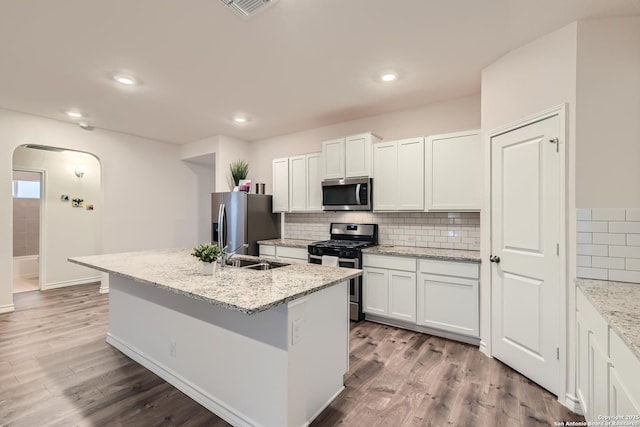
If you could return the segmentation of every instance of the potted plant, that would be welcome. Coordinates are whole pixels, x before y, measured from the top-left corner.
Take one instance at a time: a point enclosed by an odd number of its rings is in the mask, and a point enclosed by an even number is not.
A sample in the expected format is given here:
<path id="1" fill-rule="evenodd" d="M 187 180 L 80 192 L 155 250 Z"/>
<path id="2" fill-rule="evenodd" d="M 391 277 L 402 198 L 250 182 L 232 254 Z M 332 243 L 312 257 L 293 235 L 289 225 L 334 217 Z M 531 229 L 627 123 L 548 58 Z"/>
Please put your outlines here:
<path id="1" fill-rule="evenodd" d="M 216 262 L 221 253 L 220 249 L 217 245 L 209 243 L 204 243 L 194 248 L 191 255 L 197 258 L 203 262 L 203 274 L 208 275 L 212 275 L 215 269 Z"/>
<path id="2" fill-rule="evenodd" d="M 249 169 L 249 165 L 247 161 L 243 160 L 236 160 L 230 164 L 230 170 L 235 186 L 237 187 L 241 184 L 240 180 L 246 180 L 248 173 Z"/>

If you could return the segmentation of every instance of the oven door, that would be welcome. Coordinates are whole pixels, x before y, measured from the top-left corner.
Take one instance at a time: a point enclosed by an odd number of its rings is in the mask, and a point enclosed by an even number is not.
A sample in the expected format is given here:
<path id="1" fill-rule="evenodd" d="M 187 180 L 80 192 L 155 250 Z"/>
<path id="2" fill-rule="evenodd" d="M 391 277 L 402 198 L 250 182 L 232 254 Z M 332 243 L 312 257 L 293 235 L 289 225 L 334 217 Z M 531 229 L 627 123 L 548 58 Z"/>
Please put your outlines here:
<path id="1" fill-rule="evenodd" d="M 348 179 L 328 180 L 322 181 L 322 209 L 328 211 L 365 210 L 371 210 L 371 184 L 372 180 L 369 178 L 352 178 Z"/>
<path id="2" fill-rule="evenodd" d="M 359 321 L 363 319 L 361 300 L 362 284 L 362 277 L 360 276 L 349 280 L 350 296 L 350 319 L 354 321 Z M 360 260 L 357 258 L 339 258 L 338 263 L 340 267 L 360 269 Z M 308 263 L 315 264 L 322 265 L 322 256 L 308 254 Z"/>

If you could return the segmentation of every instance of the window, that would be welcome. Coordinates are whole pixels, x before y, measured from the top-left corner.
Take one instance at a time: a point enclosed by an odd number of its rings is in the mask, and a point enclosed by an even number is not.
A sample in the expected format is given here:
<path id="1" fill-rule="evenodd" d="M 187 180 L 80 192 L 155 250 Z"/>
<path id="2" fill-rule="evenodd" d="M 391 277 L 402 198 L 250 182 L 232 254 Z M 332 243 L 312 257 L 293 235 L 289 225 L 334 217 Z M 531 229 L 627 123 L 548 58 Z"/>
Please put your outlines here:
<path id="1" fill-rule="evenodd" d="M 13 180 L 13 198 L 21 198 L 40 199 L 40 182 L 36 181 Z"/>

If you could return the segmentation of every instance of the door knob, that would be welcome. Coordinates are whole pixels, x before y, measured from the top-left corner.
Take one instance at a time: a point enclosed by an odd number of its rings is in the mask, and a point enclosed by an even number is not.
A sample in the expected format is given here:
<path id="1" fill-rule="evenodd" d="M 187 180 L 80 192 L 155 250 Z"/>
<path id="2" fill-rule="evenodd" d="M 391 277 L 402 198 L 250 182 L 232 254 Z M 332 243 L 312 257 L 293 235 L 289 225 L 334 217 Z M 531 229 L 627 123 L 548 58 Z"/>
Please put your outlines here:
<path id="1" fill-rule="evenodd" d="M 491 255 L 490 257 L 490 261 L 496 263 L 500 263 L 500 257 L 498 256 L 493 256 Z"/>

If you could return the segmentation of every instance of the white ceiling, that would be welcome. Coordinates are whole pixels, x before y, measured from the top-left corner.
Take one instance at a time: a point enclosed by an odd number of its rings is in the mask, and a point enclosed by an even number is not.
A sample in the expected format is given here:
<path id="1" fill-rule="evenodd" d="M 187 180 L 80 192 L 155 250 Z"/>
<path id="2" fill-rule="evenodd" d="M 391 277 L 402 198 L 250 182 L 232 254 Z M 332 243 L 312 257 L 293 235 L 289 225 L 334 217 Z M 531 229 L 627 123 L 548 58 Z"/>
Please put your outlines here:
<path id="1" fill-rule="evenodd" d="M 640 14 L 639 0 L 281 0 L 246 20 L 226 9 L 219 0 L 1 0 L 0 7 L 0 107 L 66 121 L 65 111 L 74 108 L 83 112 L 92 126 L 180 144 L 220 134 L 251 141 L 477 93 L 480 89 L 480 70 L 508 51 L 578 19 Z M 130 72 L 143 82 L 135 88 L 121 87 L 110 78 L 116 72 Z M 381 84 L 374 77 L 388 67 L 400 71 L 400 80 L 391 84 Z M 232 123 L 231 117 L 238 112 L 248 115 L 252 121 L 242 126 Z"/>

